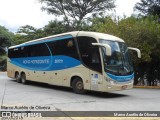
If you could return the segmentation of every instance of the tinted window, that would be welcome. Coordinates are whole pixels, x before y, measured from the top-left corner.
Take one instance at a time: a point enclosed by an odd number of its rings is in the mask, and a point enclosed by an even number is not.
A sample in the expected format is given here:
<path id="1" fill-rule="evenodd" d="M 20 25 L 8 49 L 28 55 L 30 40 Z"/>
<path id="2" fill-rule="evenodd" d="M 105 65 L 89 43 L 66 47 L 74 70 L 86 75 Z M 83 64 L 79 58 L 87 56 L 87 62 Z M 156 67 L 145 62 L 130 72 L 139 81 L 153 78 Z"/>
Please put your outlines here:
<path id="1" fill-rule="evenodd" d="M 44 43 L 40 44 L 38 44 L 27 46 L 20 47 L 11 49 L 9 49 L 8 54 L 9 58 L 15 58 L 30 57 L 44 56 L 48 56 L 50 55 L 47 45 Z"/>
<path id="2" fill-rule="evenodd" d="M 8 52 L 8 57 L 11 58 L 17 58 L 18 56 L 18 54 L 19 48 L 15 48 L 13 49 L 9 49 Z"/>
<path id="3" fill-rule="evenodd" d="M 94 38 L 88 37 L 78 37 L 77 40 L 80 52 L 80 55 L 83 62 L 85 66 L 86 66 L 96 71 L 101 72 L 102 72 L 101 61 L 100 59 L 99 48 L 98 46 L 93 46 L 92 43 L 97 43 L 97 42 Z"/>
<path id="4" fill-rule="evenodd" d="M 26 48 L 24 47 L 18 47 L 20 48 L 9 49 L 8 54 L 9 57 L 12 58 L 17 58 L 26 57 Z"/>
<path id="5" fill-rule="evenodd" d="M 50 55 L 47 45 L 44 43 L 40 44 L 39 44 L 28 46 L 29 53 L 29 57 L 43 56 L 50 56 Z"/>
<path id="6" fill-rule="evenodd" d="M 79 59 L 75 43 L 74 39 L 70 38 L 68 39 L 55 41 L 47 43 L 52 53 L 52 55 L 62 55 L 72 57 L 76 59 Z"/>

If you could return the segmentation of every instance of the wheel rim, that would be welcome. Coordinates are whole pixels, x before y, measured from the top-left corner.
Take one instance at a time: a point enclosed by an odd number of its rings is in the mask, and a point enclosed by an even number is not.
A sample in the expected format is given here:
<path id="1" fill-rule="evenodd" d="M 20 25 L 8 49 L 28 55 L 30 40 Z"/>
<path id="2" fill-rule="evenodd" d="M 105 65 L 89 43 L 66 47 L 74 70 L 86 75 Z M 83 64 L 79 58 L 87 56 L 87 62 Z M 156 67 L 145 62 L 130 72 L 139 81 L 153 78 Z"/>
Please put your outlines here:
<path id="1" fill-rule="evenodd" d="M 78 81 L 76 85 L 76 88 L 80 90 L 84 89 L 83 88 L 83 83 L 80 81 Z"/>

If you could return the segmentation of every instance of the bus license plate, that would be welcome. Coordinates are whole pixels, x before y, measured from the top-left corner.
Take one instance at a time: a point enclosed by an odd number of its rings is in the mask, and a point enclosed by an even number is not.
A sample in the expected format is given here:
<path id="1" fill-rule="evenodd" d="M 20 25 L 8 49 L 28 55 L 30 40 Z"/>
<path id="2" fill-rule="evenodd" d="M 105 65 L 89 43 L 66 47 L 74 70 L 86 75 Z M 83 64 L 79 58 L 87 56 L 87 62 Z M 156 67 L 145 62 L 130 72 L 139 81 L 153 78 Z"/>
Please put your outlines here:
<path id="1" fill-rule="evenodd" d="M 127 85 L 125 85 L 120 88 L 125 89 L 127 88 Z"/>

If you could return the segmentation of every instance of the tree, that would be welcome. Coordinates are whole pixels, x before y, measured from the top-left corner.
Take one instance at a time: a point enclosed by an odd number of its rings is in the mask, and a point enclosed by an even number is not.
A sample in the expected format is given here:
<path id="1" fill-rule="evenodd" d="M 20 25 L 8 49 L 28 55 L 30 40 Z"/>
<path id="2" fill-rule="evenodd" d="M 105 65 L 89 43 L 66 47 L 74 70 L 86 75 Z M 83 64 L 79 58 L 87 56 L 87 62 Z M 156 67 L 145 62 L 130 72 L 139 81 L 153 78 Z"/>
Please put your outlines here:
<path id="1" fill-rule="evenodd" d="M 4 27 L 0 26 L 0 55 L 5 54 L 5 52 L 4 48 L 7 47 L 8 47 L 13 44 L 13 38 L 14 34 L 10 32 Z"/>
<path id="2" fill-rule="evenodd" d="M 59 21 L 55 20 L 53 21 L 51 21 L 47 24 L 49 25 L 47 25 L 42 28 L 38 28 L 40 29 L 34 28 L 34 27 L 29 25 L 21 26 L 17 32 L 18 33 L 14 36 L 14 40 L 16 44 L 20 44 L 25 42 L 33 40 L 44 37 L 52 35 L 59 34 L 65 32 L 69 31 L 68 30 L 63 23 L 63 21 Z"/>
<path id="3" fill-rule="evenodd" d="M 34 28 L 35 27 L 28 25 L 24 25 L 26 26 L 21 26 L 14 37 L 14 40 L 16 44 L 21 44 L 21 43 L 36 39 L 41 38 L 46 36 L 44 32 L 40 27 L 40 29 Z"/>
<path id="4" fill-rule="evenodd" d="M 10 46 L 13 45 L 13 40 L 12 42 L 14 34 L 10 32 L 4 27 L 0 26 L 0 70 L 6 70 L 6 61 L 7 57 L 6 59 L 6 53 L 5 48 Z"/>
<path id="5" fill-rule="evenodd" d="M 134 9 L 140 12 L 140 14 L 146 16 L 151 15 L 155 15 L 153 16 L 158 15 L 160 18 L 160 0 L 141 0 L 141 2 L 139 2 L 135 5 Z"/>
<path id="6" fill-rule="evenodd" d="M 32 26 L 29 25 L 21 26 L 18 30 L 17 33 L 19 33 L 24 36 L 23 37 L 26 37 L 28 39 L 28 42 L 29 40 L 33 40 L 35 38 L 35 34 L 37 29 Z M 27 41 L 27 40 L 26 41 Z"/>
<path id="7" fill-rule="evenodd" d="M 81 26 L 82 21 L 89 17 L 87 15 L 97 14 L 102 12 L 106 12 L 106 10 L 111 10 L 115 7 L 114 2 L 114 0 L 38 0 L 39 2 L 43 4 L 44 2 L 44 7 L 43 5 L 42 10 L 46 11 L 50 14 L 53 14 L 57 16 L 62 16 L 64 17 L 64 21 L 66 21 L 66 25 L 71 30 L 76 29 L 80 26 Z M 72 25 L 72 29 L 71 28 Z"/>
<path id="8" fill-rule="evenodd" d="M 63 21 L 59 21 L 56 20 L 52 21 L 51 21 L 47 24 L 49 25 L 46 25 L 43 29 L 43 31 L 46 36 L 58 34 L 63 33 L 68 31 L 68 30 L 64 24 L 63 25 Z"/>

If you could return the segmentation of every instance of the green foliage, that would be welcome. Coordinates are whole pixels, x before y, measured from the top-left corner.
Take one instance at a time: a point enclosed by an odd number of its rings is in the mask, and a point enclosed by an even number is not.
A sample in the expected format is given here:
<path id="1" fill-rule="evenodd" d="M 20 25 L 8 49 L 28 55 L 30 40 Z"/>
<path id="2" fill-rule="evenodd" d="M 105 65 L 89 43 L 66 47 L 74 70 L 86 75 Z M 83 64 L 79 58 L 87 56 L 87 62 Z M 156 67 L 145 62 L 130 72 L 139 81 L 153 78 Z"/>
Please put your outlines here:
<path id="1" fill-rule="evenodd" d="M 0 71 L 6 71 L 7 58 L 7 56 L 5 55 L 1 56 L 0 57 Z"/>
<path id="2" fill-rule="evenodd" d="M 8 47 L 13 44 L 13 38 L 14 34 L 10 32 L 4 27 L 0 26 L 0 55 L 6 54 L 5 53 L 5 52 L 4 48 L 7 47 Z"/>
<path id="3" fill-rule="evenodd" d="M 4 61 L 8 58 L 6 57 L 8 56 L 4 55 L 0 57 L 0 64 L 3 60 Z"/>
<path id="4" fill-rule="evenodd" d="M 14 37 L 14 40 L 16 44 L 20 44 L 31 40 L 37 39 L 43 37 L 45 37 L 46 36 L 43 30 L 41 29 L 37 29 L 32 26 L 28 25 L 24 25 L 26 26 L 21 26 L 17 32 Z"/>
<path id="5" fill-rule="evenodd" d="M 39 2 L 44 3 L 44 7 L 43 5 L 42 10 L 46 11 L 50 14 L 52 14 L 58 16 L 63 16 L 64 20 L 65 21 L 67 26 L 69 26 L 68 29 L 73 30 L 78 29 L 82 22 L 87 18 L 88 18 L 88 14 L 92 15 L 93 14 L 98 14 L 102 12 L 106 12 L 106 10 L 110 10 L 114 8 L 115 7 L 114 2 L 114 0 L 38 0 Z"/>
<path id="6" fill-rule="evenodd" d="M 44 37 L 57 34 L 63 33 L 68 31 L 67 27 L 63 24 L 63 22 L 55 20 L 53 21 L 51 21 L 48 23 L 49 24 L 40 29 L 34 28 L 34 27 L 29 25 L 23 26 L 20 27 L 18 31 L 15 35 L 14 37 L 14 41 L 16 44 L 20 44 L 25 42 L 33 40 Z"/>
<path id="7" fill-rule="evenodd" d="M 0 45 L 1 47 L 5 47 L 11 45 L 12 43 L 13 33 L 9 32 L 5 27 L 0 26 Z"/>
<path id="8" fill-rule="evenodd" d="M 158 15 L 160 18 L 160 0 L 142 0 L 136 4 L 134 8 L 135 10 L 139 11 L 141 15 L 147 16 L 150 15 L 155 15 L 153 16 Z"/>
<path id="9" fill-rule="evenodd" d="M 106 17 L 102 18 L 95 18 L 91 21 L 92 23 L 91 30 L 97 32 L 101 32 L 109 34 L 116 35 L 118 34 L 118 31 L 117 26 L 118 28 L 116 21 L 115 21 L 110 17 Z"/>
<path id="10" fill-rule="evenodd" d="M 8 47 L 13 44 L 13 38 L 14 34 L 10 32 L 4 27 L 0 26 L 0 70 L 6 70 L 6 54 L 5 56 L 6 53 L 5 48 Z"/>
<path id="11" fill-rule="evenodd" d="M 29 41 L 29 37 L 28 39 L 27 36 L 20 34 L 15 34 L 13 40 L 16 45 L 19 44 Z"/>
<path id="12" fill-rule="evenodd" d="M 63 22 L 55 20 L 53 21 L 51 21 L 47 24 L 49 25 L 47 25 L 43 28 L 43 32 L 44 32 L 46 36 L 58 34 L 63 33 L 68 31 L 67 27 L 63 24 Z"/>

